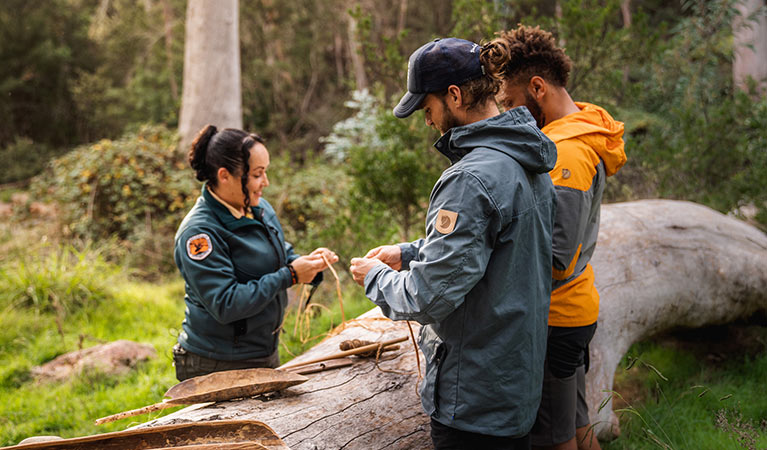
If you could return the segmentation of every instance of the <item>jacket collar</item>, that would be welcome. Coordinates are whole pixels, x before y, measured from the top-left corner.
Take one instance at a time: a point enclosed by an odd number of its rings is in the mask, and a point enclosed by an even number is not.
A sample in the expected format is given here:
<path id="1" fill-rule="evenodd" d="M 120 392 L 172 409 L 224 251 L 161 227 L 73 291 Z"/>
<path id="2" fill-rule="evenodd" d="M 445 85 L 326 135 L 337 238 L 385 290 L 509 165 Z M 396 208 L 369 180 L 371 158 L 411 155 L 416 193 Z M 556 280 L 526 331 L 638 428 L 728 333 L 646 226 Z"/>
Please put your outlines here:
<path id="1" fill-rule="evenodd" d="M 472 150 L 472 148 L 457 148 L 450 145 L 451 138 L 454 130 L 461 127 L 455 127 L 450 129 L 437 140 L 434 144 L 434 146 L 437 150 L 448 158 L 452 165 L 456 163 Z"/>
<path id="2" fill-rule="evenodd" d="M 500 152 L 514 159 L 527 170 L 536 173 L 548 172 L 553 169 L 556 161 L 556 146 L 536 126 L 535 121 L 526 108 L 517 107 L 493 117 L 450 129 L 435 144 L 436 149 L 449 158 L 452 164 L 456 163 L 473 150 L 480 147 Z"/>
<path id="3" fill-rule="evenodd" d="M 246 226 L 256 224 L 263 225 L 262 221 L 264 213 L 263 209 L 259 207 L 250 207 L 254 218 L 250 218 L 246 216 L 235 217 L 225 204 L 207 188 L 207 181 L 202 186 L 202 196 L 205 202 L 209 205 L 211 210 L 226 228 L 231 231 Z"/>

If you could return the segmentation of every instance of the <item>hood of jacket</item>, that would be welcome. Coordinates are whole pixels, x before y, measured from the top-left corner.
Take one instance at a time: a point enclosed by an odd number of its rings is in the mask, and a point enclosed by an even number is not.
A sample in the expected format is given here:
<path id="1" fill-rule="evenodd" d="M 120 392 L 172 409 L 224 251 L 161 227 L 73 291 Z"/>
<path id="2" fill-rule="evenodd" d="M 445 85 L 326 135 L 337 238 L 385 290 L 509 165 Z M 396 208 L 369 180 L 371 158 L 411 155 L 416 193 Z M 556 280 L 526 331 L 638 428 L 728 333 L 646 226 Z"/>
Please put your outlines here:
<path id="1" fill-rule="evenodd" d="M 547 124 L 542 131 L 556 143 L 567 139 L 578 138 L 594 149 L 604 162 L 607 176 L 612 176 L 624 165 L 627 159 L 625 152 L 623 138 L 624 126 L 622 122 L 614 120 L 610 114 L 603 108 L 589 103 L 575 102 L 581 111 L 573 113 Z"/>
<path id="2" fill-rule="evenodd" d="M 552 141 L 537 127 L 534 119 L 526 108 L 518 107 L 493 117 L 466 125 L 452 128 L 435 143 L 436 149 L 449 158 L 453 164 L 474 149 L 480 147 L 498 151 L 514 159 L 527 170 L 536 173 L 546 173 L 553 169 L 557 158 L 556 148 Z"/>

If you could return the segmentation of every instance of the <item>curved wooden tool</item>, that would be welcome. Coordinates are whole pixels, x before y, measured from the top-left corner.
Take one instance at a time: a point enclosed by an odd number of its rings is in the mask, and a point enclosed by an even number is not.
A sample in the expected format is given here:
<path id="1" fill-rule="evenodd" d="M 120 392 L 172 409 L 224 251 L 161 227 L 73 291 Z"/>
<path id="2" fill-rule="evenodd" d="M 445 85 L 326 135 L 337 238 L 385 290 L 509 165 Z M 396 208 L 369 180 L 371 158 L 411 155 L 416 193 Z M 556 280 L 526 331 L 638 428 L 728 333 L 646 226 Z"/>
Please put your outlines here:
<path id="1" fill-rule="evenodd" d="M 203 376 L 188 379 L 171 387 L 164 395 L 174 401 L 183 398 L 186 404 L 221 401 L 244 397 L 249 397 L 264 393 L 281 390 L 308 381 L 308 378 L 296 373 L 267 368 L 255 368 L 211 373 Z"/>
<path id="2" fill-rule="evenodd" d="M 309 379 L 297 373 L 267 368 L 255 368 L 211 373 L 203 376 L 188 379 L 172 387 L 165 393 L 165 397 L 170 397 L 162 402 L 100 418 L 95 421 L 96 426 L 125 418 L 157 411 L 176 406 L 230 400 L 235 398 L 250 397 L 259 394 L 281 390 L 307 381 Z"/>

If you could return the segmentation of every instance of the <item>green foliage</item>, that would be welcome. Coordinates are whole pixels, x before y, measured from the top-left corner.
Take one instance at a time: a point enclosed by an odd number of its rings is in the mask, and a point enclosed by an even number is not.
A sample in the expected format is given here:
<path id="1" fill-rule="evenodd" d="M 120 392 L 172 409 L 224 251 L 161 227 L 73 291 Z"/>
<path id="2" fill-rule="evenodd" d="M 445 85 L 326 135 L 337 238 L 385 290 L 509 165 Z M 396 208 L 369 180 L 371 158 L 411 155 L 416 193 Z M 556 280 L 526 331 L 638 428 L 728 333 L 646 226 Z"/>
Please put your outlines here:
<path id="1" fill-rule="evenodd" d="M 132 266 L 143 268 L 150 273 L 157 269 L 167 271 L 172 265 L 169 258 L 173 235 L 178 225 L 198 194 L 195 183 L 176 149 L 177 136 L 163 127 L 143 127 L 138 132 L 125 134 L 120 140 L 103 140 L 93 144 L 80 147 L 53 162 L 49 173 L 36 179 L 32 188 L 47 195 L 61 205 L 64 212 L 62 219 L 67 224 L 65 232 L 76 237 L 91 239 L 117 238 Z"/>
<path id="2" fill-rule="evenodd" d="M 10 262 L 4 267 L 0 267 L 0 303 L 4 308 L 31 307 L 38 311 L 50 311 L 69 312 L 87 306 L 94 306 L 111 297 L 110 282 L 119 273 L 117 268 L 105 262 L 101 254 L 93 249 L 77 250 L 72 247 L 54 248 L 52 251 L 30 254 Z"/>
<path id="3" fill-rule="evenodd" d="M 454 24 L 449 36 L 458 37 L 479 43 L 492 39 L 496 32 L 506 29 L 510 26 L 509 22 L 513 7 L 512 2 L 504 2 L 480 0 L 455 0 L 453 4 L 452 16 Z"/>
<path id="4" fill-rule="evenodd" d="M 184 16 L 185 0 L 158 1 L 150 8 L 131 0 L 115 0 L 108 2 L 57 0 L 7 0 L 0 12 L 0 59 L 5 62 L 0 69 L 0 113 L 4 119 L 0 127 L 0 141 L 7 142 L 18 136 L 25 136 L 36 142 L 55 147 L 60 147 L 118 135 L 127 127 L 149 121 L 175 125 L 180 99 L 179 89 L 183 60 L 183 21 L 175 19 Z M 170 4 L 167 17 L 163 7 Z M 169 26 L 169 33 L 165 33 L 166 22 Z"/>
<path id="5" fill-rule="evenodd" d="M 431 189 L 448 162 L 434 150 L 428 149 L 426 143 L 434 140 L 434 133 L 420 121 L 418 113 L 405 120 L 396 118 L 372 96 L 364 91 L 354 93 L 354 100 L 347 103 L 348 107 L 357 109 L 357 113 L 352 117 L 336 125 L 332 134 L 325 140 L 327 153 L 343 160 L 352 180 L 352 206 L 355 210 L 354 218 L 359 219 L 366 214 L 374 214 L 373 221 L 378 223 L 386 218 L 383 213 L 390 214 L 398 226 L 400 239 L 406 240 L 422 231 L 415 226 L 423 222 Z"/>
<path id="6" fill-rule="evenodd" d="M 303 167 L 298 167 L 283 156 L 271 161 L 269 177 L 271 184 L 265 194 L 275 208 L 287 240 L 293 244 L 297 253 L 306 254 L 318 247 L 328 247 L 341 254 L 349 250 L 352 238 L 345 230 L 338 229 L 337 225 L 350 206 L 348 201 L 350 185 L 349 177 L 340 166 L 318 158 L 313 159 Z"/>
<path id="7" fill-rule="evenodd" d="M 634 157 L 650 167 L 657 177 L 661 196 L 682 198 L 703 203 L 725 212 L 750 202 L 763 211 L 766 206 L 767 196 L 762 188 L 767 170 L 764 146 L 767 141 L 767 98 L 757 99 L 734 89 L 730 65 L 732 56 L 731 39 L 732 3 L 727 0 L 714 2 L 692 1 L 686 3 L 688 15 L 678 22 L 669 38 L 658 42 L 655 52 L 645 64 L 637 67 L 638 87 L 633 93 L 633 102 L 659 118 L 641 134 L 630 136 Z"/>
<path id="8" fill-rule="evenodd" d="M 0 149 L 0 154 L 2 158 L 7 164 L 4 171 L 0 173 L 0 184 L 20 181 L 28 179 L 42 171 L 54 152 L 44 144 L 37 144 L 27 137 L 16 136 L 14 140 L 4 148 Z"/>
<path id="9" fill-rule="evenodd" d="M 71 142 L 70 133 L 77 128 L 80 117 L 72 113 L 74 102 L 67 83 L 80 70 L 92 70 L 97 63 L 92 51 L 93 47 L 87 36 L 88 7 L 71 8 L 72 2 L 64 0 L 8 0 L 0 11 L 0 59 L 4 62 L 0 67 L 0 114 L 3 118 L 0 128 L 0 142 L 10 142 L 17 136 L 27 136 L 35 141 L 55 145 L 61 145 Z"/>

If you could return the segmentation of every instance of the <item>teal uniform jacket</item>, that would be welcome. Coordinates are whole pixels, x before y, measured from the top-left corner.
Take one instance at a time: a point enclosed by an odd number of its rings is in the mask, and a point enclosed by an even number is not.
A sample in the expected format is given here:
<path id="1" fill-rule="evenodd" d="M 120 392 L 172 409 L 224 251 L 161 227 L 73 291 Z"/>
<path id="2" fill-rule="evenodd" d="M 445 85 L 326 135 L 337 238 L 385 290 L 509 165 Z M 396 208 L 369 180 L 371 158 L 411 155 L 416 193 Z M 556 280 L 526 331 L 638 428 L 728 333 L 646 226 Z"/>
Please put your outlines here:
<path id="1" fill-rule="evenodd" d="M 203 185 L 202 194 L 180 225 L 175 237 L 175 261 L 185 282 L 185 316 L 178 342 L 186 350 L 205 357 L 227 361 L 266 357 L 277 351 L 279 332 L 287 302 L 286 289 L 292 285 L 291 272 L 285 265 L 298 257 L 284 240 L 283 231 L 271 205 L 262 198 L 258 206 L 252 208 L 254 219 L 243 217 L 237 220 L 225 206 L 218 202 Z"/>
<path id="2" fill-rule="evenodd" d="M 449 130 L 434 146 L 451 159 L 452 165 L 444 171 L 431 193 L 426 222 L 426 238 L 412 243 L 401 244 L 403 268 L 399 273 L 385 265 L 377 265 L 365 277 L 366 295 L 381 308 L 386 316 L 396 320 L 415 320 L 423 325 L 419 343 L 427 362 L 425 378 L 421 386 L 421 400 L 426 413 L 441 424 L 461 430 L 495 436 L 522 436 L 532 428 L 541 397 L 552 269 L 552 233 L 555 214 L 555 193 L 549 174 L 556 161 L 556 147 L 539 129 L 526 108 L 513 109 L 495 117 Z"/>

